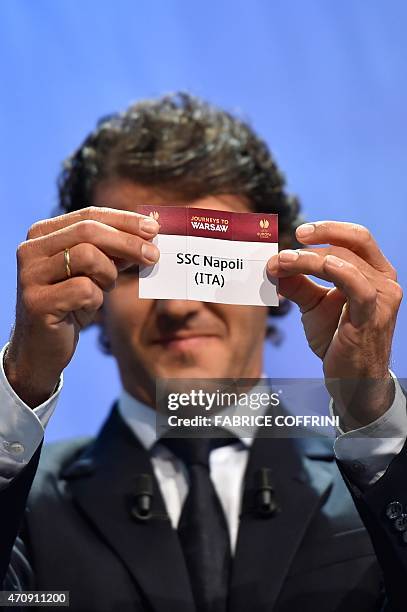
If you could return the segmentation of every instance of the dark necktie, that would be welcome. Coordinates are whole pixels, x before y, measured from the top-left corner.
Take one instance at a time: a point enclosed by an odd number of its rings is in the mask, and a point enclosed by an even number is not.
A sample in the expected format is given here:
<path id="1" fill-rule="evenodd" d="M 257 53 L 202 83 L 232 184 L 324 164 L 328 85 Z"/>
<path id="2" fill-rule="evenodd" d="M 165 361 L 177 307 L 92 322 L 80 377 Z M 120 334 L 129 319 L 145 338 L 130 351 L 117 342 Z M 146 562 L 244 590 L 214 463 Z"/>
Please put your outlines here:
<path id="1" fill-rule="evenodd" d="M 222 507 L 209 475 L 209 454 L 213 448 L 237 442 L 236 437 L 228 438 L 163 438 L 159 441 L 167 446 L 176 456 L 184 462 L 189 474 L 190 484 L 189 491 L 182 510 L 178 528 L 179 538 L 184 555 L 198 612 L 226 612 L 231 560 L 231 552 L 228 528 Z"/>

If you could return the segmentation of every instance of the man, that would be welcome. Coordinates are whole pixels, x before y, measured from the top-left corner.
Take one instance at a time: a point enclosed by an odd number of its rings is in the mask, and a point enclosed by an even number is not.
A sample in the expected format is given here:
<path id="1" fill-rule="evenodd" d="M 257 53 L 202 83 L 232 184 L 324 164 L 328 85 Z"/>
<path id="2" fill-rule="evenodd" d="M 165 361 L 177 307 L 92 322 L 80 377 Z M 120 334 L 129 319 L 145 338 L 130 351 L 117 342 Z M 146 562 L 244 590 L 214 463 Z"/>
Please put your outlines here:
<path id="1" fill-rule="evenodd" d="M 245 123 L 186 94 L 136 104 L 122 114 L 105 119 L 66 163 L 59 182 L 62 216 L 35 223 L 18 249 L 18 288 L 16 320 L 10 342 L 3 352 L 4 370 L 1 377 L 3 441 L 0 463 L 1 538 L 0 575 L 9 589 L 69 590 L 72 610 L 202 611 L 353 610 L 402 609 L 407 551 L 403 539 L 407 494 L 401 485 L 405 459 L 406 410 L 403 392 L 388 368 L 392 339 L 401 293 L 394 270 L 368 231 L 359 225 L 326 221 L 300 225 L 298 201 L 286 195 L 283 180 L 266 146 Z M 290 439 L 233 439 L 219 448 L 207 448 L 206 460 L 195 461 L 163 439 L 156 440 L 154 424 L 156 378 L 201 378 L 260 379 L 268 310 L 264 307 L 236 306 L 176 300 L 138 300 L 138 264 L 156 262 L 160 255 L 152 240 L 160 228 L 154 220 L 135 213 L 138 203 L 159 205 L 178 204 L 225 211 L 278 213 L 282 251 L 267 262 L 267 273 L 280 279 L 279 294 L 299 305 L 309 346 L 319 356 L 343 433 L 336 442 L 339 465 L 373 543 L 377 558 L 328 446 Z M 95 441 L 74 441 L 44 450 L 38 470 L 43 433 L 61 389 L 61 374 L 74 355 L 81 329 L 94 322 L 100 326 L 103 345 L 117 360 L 124 391 Z M 257 477 L 270 471 L 278 508 L 262 514 L 256 507 Z M 307 278 L 309 274 L 335 283 L 331 290 Z M 140 508 L 140 498 L 152 500 L 152 508 Z M 329 245 L 291 250 L 299 245 Z M 385 603 L 382 571 L 389 603 Z"/>

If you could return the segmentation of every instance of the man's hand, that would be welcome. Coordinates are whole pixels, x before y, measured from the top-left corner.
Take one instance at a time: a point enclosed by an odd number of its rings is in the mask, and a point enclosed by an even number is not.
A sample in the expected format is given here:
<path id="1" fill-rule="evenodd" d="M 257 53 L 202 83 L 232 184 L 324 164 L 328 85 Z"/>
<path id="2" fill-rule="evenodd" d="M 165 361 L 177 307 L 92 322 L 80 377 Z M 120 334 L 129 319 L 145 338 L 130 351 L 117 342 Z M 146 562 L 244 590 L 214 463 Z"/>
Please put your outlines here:
<path id="1" fill-rule="evenodd" d="M 131 212 L 106 208 L 90 207 L 51 219 L 41 221 L 32 226 L 26 240 L 17 249 L 18 279 L 16 321 L 4 364 L 8 380 L 20 397 L 29 405 L 33 407 L 43 402 L 52 394 L 62 372 L 73 356 L 78 340 L 80 330 L 91 322 L 103 302 L 103 294 L 113 289 L 119 271 L 131 265 L 143 263 L 155 263 L 159 257 L 158 249 L 150 242 L 160 227 L 154 219 Z M 69 248 L 71 277 L 68 278 L 64 253 Z"/>
<path id="2" fill-rule="evenodd" d="M 302 320 L 309 346 L 321 358 L 327 386 L 335 401 L 336 409 L 349 428 L 355 428 L 370 423 L 386 411 L 393 401 L 394 387 L 388 368 L 393 334 L 398 310 L 402 297 L 402 291 L 397 282 L 396 271 L 383 254 L 369 231 L 361 225 L 330 221 L 303 224 L 298 228 L 296 234 L 298 240 L 305 245 L 330 245 L 325 247 L 282 251 L 268 261 L 268 273 L 274 277 L 279 277 L 279 293 L 298 304 L 302 313 Z M 332 282 L 336 287 L 328 288 L 313 281 L 307 274 Z"/>

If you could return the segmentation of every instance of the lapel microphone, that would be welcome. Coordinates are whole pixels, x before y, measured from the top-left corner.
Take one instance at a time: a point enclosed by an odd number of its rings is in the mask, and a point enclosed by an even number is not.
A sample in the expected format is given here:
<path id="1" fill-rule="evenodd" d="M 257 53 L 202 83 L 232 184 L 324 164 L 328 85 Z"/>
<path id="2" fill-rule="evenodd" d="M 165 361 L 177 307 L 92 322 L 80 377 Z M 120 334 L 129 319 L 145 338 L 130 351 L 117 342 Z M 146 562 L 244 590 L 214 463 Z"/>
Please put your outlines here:
<path id="1" fill-rule="evenodd" d="M 146 522 L 153 518 L 163 519 L 168 520 L 169 516 L 165 514 L 154 513 L 152 509 L 153 501 L 153 479 L 150 474 L 145 473 L 136 475 L 134 489 L 134 493 L 131 498 L 130 513 L 133 519 L 142 522 Z M 254 502 L 252 506 L 254 513 L 262 518 L 270 518 L 276 514 L 281 510 L 276 498 L 275 490 L 272 484 L 271 469 L 264 467 L 257 470 L 254 474 Z"/>
<path id="2" fill-rule="evenodd" d="M 153 481 L 150 474 L 137 474 L 135 481 L 135 492 L 132 498 L 132 504 L 130 510 L 131 516 L 138 521 L 148 521 L 152 516 L 153 485 Z"/>
<path id="3" fill-rule="evenodd" d="M 148 473 L 142 473 L 135 476 L 134 491 L 129 497 L 129 507 L 131 518 L 137 522 L 147 523 L 151 520 L 167 521 L 171 520 L 165 511 L 160 512 L 153 509 L 154 495 L 156 498 L 154 491 L 154 480 L 152 475 Z"/>
<path id="4" fill-rule="evenodd" d="M 254 510 L 257 515 L 263 518 L 270 518 L 281 510 L 276 498 L 275 490 L 272 484 L 271 472 L 270 468 L 263 467 L 256 471 L 254 475 Z"/>

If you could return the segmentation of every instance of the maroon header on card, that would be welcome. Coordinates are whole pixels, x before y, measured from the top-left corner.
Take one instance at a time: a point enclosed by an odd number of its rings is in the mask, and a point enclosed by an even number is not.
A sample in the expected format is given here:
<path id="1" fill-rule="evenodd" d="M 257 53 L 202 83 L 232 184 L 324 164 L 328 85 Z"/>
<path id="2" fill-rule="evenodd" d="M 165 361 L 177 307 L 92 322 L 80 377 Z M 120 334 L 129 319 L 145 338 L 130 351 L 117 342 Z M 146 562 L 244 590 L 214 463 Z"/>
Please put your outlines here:
<path id="1" fill-rule="evenodd" d="M 183 206 L 162 206 L 140 205 L 136 208 L 139 213 L 153 217 L 160 225 L 160 233 L 170 235 L 185 235 L 228 240 L 254 242 L 269 242 L 274 243 L 278 242 L 278 215 L 274 214 L 252 213 L 241 213 L 198 208 Z"/>

